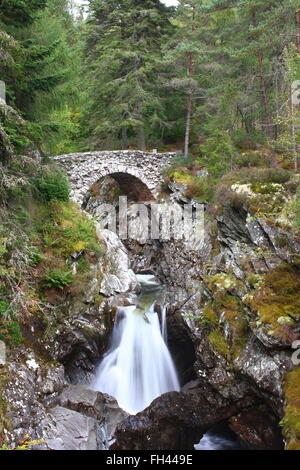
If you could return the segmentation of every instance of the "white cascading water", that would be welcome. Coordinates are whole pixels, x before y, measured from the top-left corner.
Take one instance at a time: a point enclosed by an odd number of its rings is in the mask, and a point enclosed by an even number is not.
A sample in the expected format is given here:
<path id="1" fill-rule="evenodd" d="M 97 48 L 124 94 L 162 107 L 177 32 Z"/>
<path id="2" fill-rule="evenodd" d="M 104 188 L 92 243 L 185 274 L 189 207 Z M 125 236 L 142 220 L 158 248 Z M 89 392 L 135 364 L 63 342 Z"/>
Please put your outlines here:
<path id="1" fill-rule="evenodd" d="M 144 409 L 157 397 L 169 391 L 179 391 L 180 388 L 175 368 L 169 351 L 162 334 L 166 335 L 165 311 L 162 316 L 162 328 L 160 324 L 158 315 L 154 310 L 154 304 L 144 312 L 135 306 L 123 307 L 118 309 L 110 348 L 104 357 L 97 371 L 95 380 L 91 387 L 95 390 L 107 393 L 116 398 L 121 408 L 131 414 L 135 414 Z"/>

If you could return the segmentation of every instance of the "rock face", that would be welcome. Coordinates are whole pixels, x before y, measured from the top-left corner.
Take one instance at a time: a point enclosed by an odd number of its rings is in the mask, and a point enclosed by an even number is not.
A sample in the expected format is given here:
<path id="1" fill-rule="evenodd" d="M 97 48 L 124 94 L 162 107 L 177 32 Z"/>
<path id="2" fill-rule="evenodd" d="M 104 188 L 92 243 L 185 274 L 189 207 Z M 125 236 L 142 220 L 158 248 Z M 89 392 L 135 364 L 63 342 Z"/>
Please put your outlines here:
<path id="1" fill-rule="evenodd" d="M 205 394 L 198 391 L 197 393 L 172 392 L 165 394 L 153 401 L 149 407 L 135 416 L 130 416 L 121 423 L 117 428 L 115 434 L 116 441 L 110 448 L 114 450 L 194 450 L 194 444 L 198 443 L 205 432 L 216 423 L 220 422 L 234 414 L 240 406 L 246 406 L 247 402 L 230 405 L 224 400 L 218 404 L 218 406 L 213 405 L 206 399 Z"/>
<path id="2" fill-rule="evenodd" d="M 300 252 L 300 246 L 290 233 L 258 217 L 251 217 L 248 213 L 246 204 L 238 206 L 226 203 L 216 216 L 207 218 L 201 249 L 187 250 L 185 244 L 179 240 L 163 241 L 126 240 L 125 244 L 130 254 L 133 270 L 138 273 L 153 273 L 169 286 L 168 303 L 169 344 L 183 383 L 192 379 L 198 379 L 198 390 L 205 390 L 208 402 L 219 409 L 225 399 L 227 406 L 239 402 L 248 404 L 247 415 L 240 410 L 236 411 L 238 425 L 233 430 L 252 448 L 279 448 L 278 423 L 284 414 L 284 400 L 283 383 L 286 373 L 294 367 L 291 361 L 291 345 L 300 335 L 299 326 L 284 312 L 287 307 L 276 304 L 270 307 L 277 313 L 267 312 L 262 299 L 277 298 L 286 299 L 281 286 L 275 285 L 274 279 L 282 277 L 292 284 L 296 296 L 298 283 L 297 258 Z M 175 184 L 170 186 L 172 193 L 170 199 L 180 205 L 189 202 L 182 194 L 185 187 Z M 260 410 L 253 403 L 263 407 L 265 415 L 269 417 L 266 433 L 261 432 Z M 126 429 L 136 426 L 144 433 L 143 427 L 133 417 L 126 421 Z M 89 204 L 93 214 L 97 216 L 97 197 L 90 199 Z M 117 430 L 117 443 L 122 441 L 121 434 Z M 110 203 L 114 204 L 113 192 L 110 192 Z M 256 438 L 250 439 L 251 427 Z M 129 441 L 123 445 L 130 449 Z M 100 199 L 104 196 L 100 187 Z M 285 262 L 290 268 L 282 267 Z M 232 414 L 231 423 L 235 422 Z"/>
<path id="3" fill-rule="evenodd" d="M 126 418 L 128 414 L 118 406 L 117 401 L 109 395 L 89 389 L 87 386 L 81 385 L 69 385 L 64 391 L 59 398 L 58 401 L 60 405 L 66 408 L 71 409 L 96 420 L 100 428 L 99 433 L 101 444 L 101 448 L 107 449 L 112 439 L 117 424 Z"/>
<path id="4" fill-rule="evenodd" d="M 138 290 L 138 283 L 135 275 L 130 266 L 130 262 L 127 250 L 116 234 L 108 230 L 101 230 L 98 226 L 97 232 L 100 239 L 104 240 L 106 247 L 106 256 L 109 268 L 104 274 L 100 289 L 101 294 L 107 297 L 117 294 L 124 294 L 133 293 Z"/>
<path id="5" fill-rule="evenodd" d="M 115 399 L 105 394 L 91 390 L 86 385 L 70 385 L 66 383 L 63 366 L 58 363 L 44 361 L 29 349 L 22 347 L 12 361 L 8 361 L 5 367 L 1 369 L 0 392 L 0 409 L 1 413 L 0 428 L 6 440 L 13 446 L 27 434 L 31 440 L 44 440 L 36 447 L 40 449 L 67 450 L 104 450 L 109 448 L 116 425 L 126 417 L 127 413 L 120 409 Z"/>
<path id="6" fill-rule="evenodd" d="M 139 285 L 131 268 L 127 250 L 115 234 L 107 230 L 101 230 L 97 226 L 97 233 L 104 250 L 103 254 L 99 260 L 90 262 L 90 268 L 89 277 L 79 295 L 69 298 L 66 302 L 65 309 L 67 313 L 59 318 L 55 315 L 47 319 L 49 323 L 48 329 L 51 334 L 45 335 L 39 341 L 49 358 L 61 362 L 65 365 L 67 376 L 72 382 L 81 383 L 89 383 L 96 363 L 105 350 L 112 326 L 113 318 L 116 307 L 124 305 L 129 302 L 131 297 L 138 291 Z M 74 269 L 76 269 L 76 261 L 73 262 Z M 38 323 L 35 329 L 39 329 Z"/>
<path id="7" fill-rule="evenodd" d="M 9 357 L 5 366 L 1 368 L 0 389 L 0 395 L 3 401 L 3 405 L 1 408 L 1 415 L 0 428 L 2 427 L 4 436 L 10 443 L 15 443 L 26 435 L 29 435 L 31 439 L 39 439 L 43 436 L 42 423 L 46 416 L 46 408 L 43 403 L 53 396 L 62 392 L 65 382 L 64 369 L 61 364 L 54 362 L 47 362 L 43 360 L 29 348 L 21 347 L 13 357 Z"/>
<path id="8" fill-rule="evenodd" d="M 30 326 L 27 346 L 17 347 L 1 368 L 0 385 L 0 431 L 12 444 L 28 433 L 32 439 L 46 439 L 42 447 L 52 449 L 114 449 L 131 450 L 148 449 L 153 450 L 192 449 L 204 433 L 217 423 L 226 421 L 245 446 L 252 449 L 282 449 L 282 437 L 277 423 L 285 416 L 287 396 L 283 384 L 287 373 L 295 368 L 291 360 L 293 342 L 300 338 L 299 316 L 300 300 L 300 245 L 288 232 L 257 217 L 250 217 L 246 206 L 225 204 L 221 211 L 208 217 L 201 250 L 188 250 L 182 241 L 127 241 L 123 243 L 110 231 L 97 229 L 98 237 L 105 248 L 100 260 L 91 258 L 89 275 L 79 296 L 67 298 L 62 313 L 56 310 L 48 319 L 47 334 L 40 336 L 39 317 Z M 145 410 L 135 416 L 127 416 L 112 397 L 90 390 L 86 384 L 90 382 L 97 361 L 106 348 L 116 306 L 129 305 L 140 288 L 133 272 L 154 274 L 167 286 L 169 345 L 180 374 L 183 391 L 170 393 L 158 398 Z M 73 172 L 73 197 L 80 201 L 89 185 L 117 168 L 105 166 L 103 175 L 98 172 L 99 166 L 108 164 L 94 158 L 99 154 L 80 154 L 76 161 L 75 156 L 62 156 L 59 161 Z M 173 186 L 173 200 L 178 204 L 185 203 L 181 187 Z M 133 198 L 137 197 L 153 183 L 145 180 L 137 185 L 138 191 Z M 97 214 L 97 202 L 90 197 L 85 208 Z M 74 252 L 72 268 L 76 272 L 79 254 Z M 132 155 L 132 164 L 138 165 L 139 155 Z M 112 153 L 111 158 L 123 158 L 125 154 Z M 120 186 L 135 182 L 119 179 Z M 147 178 L 152 171 L 151 163 L 145 174 Z M 119 165 L 118 172 L 126 169 Z M 291 392 L 291 400 L 297 401 Z"/>
<path id="9" fill-rule="evenodd" d="M 230 428 L 238 435 L 243 443 L 250 449 L 263 450 L 267 449 L 274 450 L 282 449 L 283 447 L 281 432 L 276 419 L 270 412 L 270 410 L 266 410 L 263 406 L 259 406 L 257 411 L 254 415 L 253 410 L 246 410 L 231 418 L 229 421 Z"/>
<path id="10" fill-rule="evenodd" d="M 69 385 L 60 396 L 55 399 L 58 405 L 51 409 L 42 423 L 42 430 L 45 441 L 48 448 L 54 450 L 107 450 L 111 441 L 116 425 L 126 417 L 127 413 L 120 409 L 115 399 L 107 395 L 90 389 L 86 386 L 82 385 Z"/>
<path id="11" fill-rule="evenodd" d="M 91 152 L 71 154 L 58 156 L 53 158 L 63 168 L 70 178 L 71 186 L 71 196 L 73 200 L 81 205 L 88 191 L 95 182 L 101 178 L 112 175 L 123 189 L 125 194 L 131 195 L 134 199 L 144 201 L 149 200 L 153 200 L 158 194 L 163 177 L 162 172 L 171 162 L 175 155 L 174 153 L 166 153 L 162 154 L 137 151 L 103 151 L 101 152 Z"/>
<path id="12" fill-rule="evenodd" d="M 299 322 L 285 314 L 296 308 L 300 286 L 299 258 L 300 246 L 290 233 L 259 218 L 249 217 L 246 207 L 236 207 L 225 205 L 220 215 L 206 224 L 204 241 L 200 252 L 186 251 L 184 244 L 179 241 L 139 243 L 135 241 L 125 242 L 131 253 L 135 272 L 153 272 L 164 282 L 169 284 L 169 308 L 168 317 L 170 346 L 183 381 L 195 378 L 199 379 L 200 389 L 206 388 L 208 399 L 218 396 L 232 404 L 249 396 L 265 409 L 266 429 L 264 434 L 260 414 L 256 407 L 251 406 L 247 413 L 238 416 L 234 430 L 241 439 L 252 448 L 281 448 L 278 424 L 284 415 L 285 397 L 283 387 L 286 374 L 295 367 L 291 359 L 293 341 L 300 338 Z M 180 200 L 178 193 L 181 189 L 176 187 L 176 200 Z"/>
<path id="13" fill-rule="evenodd" d="M 97 450 L 99 447 L 98 442 L 99 434 L 97 421 L 74 411 L 58 406 L 57 406 L 48 413 L 47 418 L 43 424 L 43 434 L 44 438 L 47 443 L 47 448 L 53 450 Z"/>
<path id="14" fill-rule="evenodd" d="M 7 351 L 6 363 L 0 365 L 0 434 L 13 446 L 26 435 L 35 440 L 44 439 L 39 448 L 79 450 L 108 449 L 116 424 L 127 415 L 121 410 L 113 398 L 94 391 L 83 385 L 74 385 L 90 383 L 95 367 L 106 347 L 111 328 L 116 307 L 130 302 L 130 298 L 138 289 L 138 283 L 131 269 L 127 252 L 124 246 L 113 233 L 97 231 L 104 249 L 101 259 L 90 259 L 90 270 L 80 295 L 66 297 L 63 316 L 54 308 L 47 318 L 48 324 L 46 332 L 41 329 L 39 317 L 34 318 L 28 326 L 26 346 L 19 346 Z M 77 258 L 74 253 L 73 269 L 76 270 Z"/>

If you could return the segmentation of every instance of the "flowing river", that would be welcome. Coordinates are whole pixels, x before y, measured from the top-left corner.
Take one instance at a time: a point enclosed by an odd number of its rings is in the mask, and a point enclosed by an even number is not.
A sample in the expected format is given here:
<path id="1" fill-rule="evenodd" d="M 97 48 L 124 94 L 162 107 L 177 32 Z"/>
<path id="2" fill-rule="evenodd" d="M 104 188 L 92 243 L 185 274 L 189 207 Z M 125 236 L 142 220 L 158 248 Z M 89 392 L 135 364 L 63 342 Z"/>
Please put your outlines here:
<path id="1" fill-rule="evenodd" d="M 154 308 L 157 297 L 161 294 L 161 290 L 152 276 L 141 276 L 137 277 L 143 288 L 142 293 L 138 299 L 137 305 L 118 308 L 110 346 L 98 368 L 93 385 L 94 389 L 111 395 L 116 398 L 121 408 L 131 414 L 135 414 L 144 409 L 157 397 L 169 391 L 179 391 L 180 387 L 174 364 L 167 345 L 167 331 L 165 309 L 162 310 L 161 319 Z"/>
<path id="2" fill-rule="evenodd" d="M 137 277 L 142 287 L 142 291 L 135 304 L 125 307 L 121 307 L 117 310 L 115 323 L 109 348 L 98 367 L 92 389 L 106 393 L 116 398 L 120 407 L 130 414 L 135 414 L 144 409 L 156 398 L 167 392 L 181 390 L 173 361 L 167 345 L 167 332 L 166 307 L 162 308 L 160 316 L 155 310 L 156 301 L 163 305 L 164 291 L 152 275 L 138 275 Z M 240 447 L 234 436 L 223 429 L 218 429 L 205 434 L 199 443 L 194 445 L 196 450 L 210 450 L 239 449 Z"/>

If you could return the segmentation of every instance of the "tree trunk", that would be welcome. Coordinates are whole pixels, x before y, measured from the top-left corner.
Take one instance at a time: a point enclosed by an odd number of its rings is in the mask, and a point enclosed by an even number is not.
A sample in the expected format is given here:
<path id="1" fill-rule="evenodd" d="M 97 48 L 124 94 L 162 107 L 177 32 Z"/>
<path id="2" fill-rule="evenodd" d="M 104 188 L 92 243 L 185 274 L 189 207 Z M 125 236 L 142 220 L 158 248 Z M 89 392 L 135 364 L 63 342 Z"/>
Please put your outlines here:
<path id="1" fill-rule="evenodd" d="M 146 140 L 144 128 L 142 126 L 138 128 L 137 133 L 137 138 L 138 148 L 141 150 L 145 151 L 146 149 Z"/>
<path id="2" fill-rule="evenodd" d="M 192 88 L 192 83 L 188 91 L 187 108 L 186 127 L 185 134 L 184 157 L 187 158 L 189 151 L 190 136 L 191 120 L 193 107 Z M 193 53 L 188 53 L 188 77 L 192 82 L 193 76 L 194 60 Z M 191 5 L 192 11 L 192 23 L 191 27 L 194 32 L 195 28 L 196 28 L 195 23 L 195 5 Z"/>
<path id="3" fill-rule="evenodd" d="M 187 102 L 187 114 L 186 123 L 185 138 L 184 153 L 184 157 L 187 158 L 188 157 L 189 149 L 190 129 L 191 122 L 192 108 L 192 96 L 193 95 L 189 94 Z"/>
<path id="4" fill-rule="evenodd" d="M 294 169 L 296 173 L 298 170 L 298 156 L 296 139 L 295 120 L 295 111 L 292 96 L 292 87 L 291 90 L 291 130 L 292 142 L 292 146 L 294 165 Z"/>
<path id="5" fill-rule="evenodd" d="M 188 89 L 187 110 L 186 124 L 185 137 L 184 155 L 187 159 L 189 150 L 190 132 L 191 123 L 192 109 L 192 91 L 191 86 L 189 90 Z M 193 77 L 193 55 L 194 54 L 190 53 L 188 59 L 188 76 L 191 81 Z"/>
<path id="6" fill-rule="evenodd" d="M 127 127 L 122 127 L 122 148 L 123 150 L 127 150 L 128 148 L 128 142 Z"/>
<path id="7" fill-rule="evenodd" d="M 275 136 L 275 140 L 277 140 L 280 133 L 279 121 L 280 113 L 279 93 L 279 82 L 278 78 L 279 68 L 278 64 L 276 61 L 274 77 L 275 77 L 275 95 L 276 113 L 276 117 Z"/>
<path id="8" fill-rule="evenodd" d="M 271 116 L 269 106 L 269 101 L 266 86 L 264 69 L 263 60 L 263 55 L 260 50 L 257 50 L 257 57 L 259 65 L 259 76 L 260 88 L 262 99 L 262 103 L 264 114 L 265 125 L 267 129 L 267 133 L 269 141 L 271 145 L 274 138 L 273 125 L 272 117 Z M 272 167 L 276 167 L 276 161 L 274 155 L 272 147 L 271 149 L 270 162 Z M 252 10 L 253 26 L 256 27 L 257 25 L 256 13 L 255 10 Z"/>
<path id="9" fill-rule="evenodd" d="M 145 151 L 146 149 L 146 139 L 144 125 L 144 118 L 142 109 L 142 105 L 141 101 L 138 101 L 137 106 L 137 117 L 140 124 L 137 128 L 137 144 L 139 149 Z"/>

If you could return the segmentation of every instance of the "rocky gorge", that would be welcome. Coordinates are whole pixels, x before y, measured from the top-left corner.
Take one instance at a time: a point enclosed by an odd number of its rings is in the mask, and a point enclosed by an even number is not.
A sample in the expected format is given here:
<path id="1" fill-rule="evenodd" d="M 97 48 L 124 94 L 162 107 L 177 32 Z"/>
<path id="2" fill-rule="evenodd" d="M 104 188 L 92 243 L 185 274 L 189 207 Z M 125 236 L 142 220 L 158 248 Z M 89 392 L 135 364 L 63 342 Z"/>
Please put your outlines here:
<path id="1" fill-rule="evenodd" d="M 238 182 L 228 190 L 230 196 L 218 208 L 203 204 L 205 211 L 205 231 L 201 250 L 193 251 L 181 240 L 120 240 L 117 235 L 95 223 L 95 238 L 101 249 L 100 255 L 83 249 L 71 253 L 67 260 L 74 277 L 78 274 L 83 258 L 88 265 L 87 274 L 80 279 L 81 289 L 73 293 L 64 286 L 61 306 L 47 313 L 47 322 L 38 315 L 31 314 L 21 321 L 24 340 L 19 346 L 7 349 L 7 362 L 1 367 L 0 398 L 0 432 L 6 441 L 14 445 L 26 435 L 35 440 L 43 439 L 36 448 L 86 450 L 193 449 L 207 431 L 221 422 L 232 430 L 245 449 L 299 449 L 299 407 L 297 389 L 299 385 L 299 367 L 292 361 L 293 345 L 300 337 L 299 317 L 300 257 L 300 240 L 288 227 L 288 216 L 285 224 L 281 223 L 286 205 L 293 200 L 295 182 L 288 181 L 278 186 L 263 187 L 255 195 L 249 186 Z M 168 393 L 156 398 L 145 410 L 130 416 L 120 409 L 115 399 L 105 394 L 92 390 L 90 384 L 97 365 L 107 347 L 118 307 L 131 305 L 141 288 L 136 274 L 151 274 L 166 287 L 164 302 L 167 306 L 168 342 L 180 379 L 181 391 Z M 100 202 L 110 202 L 117 207 L 120 188 L 112 178 L 106 178 L 96 183 L 84 200 L 84 213 L 96 219 Z M 186 186 L 173 180 L 168 189 L 168 198 L 179 206 L 192 200 L 185 195 Z M 273 221 L 250 210 L 262 198 L 265 205 L 276 204 L 280 209 Z M 53 289 L 46 300 L 51 305 L 57 293 Z M 162 306 L 158 303 L 155 307 L 160 314 Z"/>

